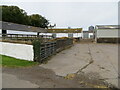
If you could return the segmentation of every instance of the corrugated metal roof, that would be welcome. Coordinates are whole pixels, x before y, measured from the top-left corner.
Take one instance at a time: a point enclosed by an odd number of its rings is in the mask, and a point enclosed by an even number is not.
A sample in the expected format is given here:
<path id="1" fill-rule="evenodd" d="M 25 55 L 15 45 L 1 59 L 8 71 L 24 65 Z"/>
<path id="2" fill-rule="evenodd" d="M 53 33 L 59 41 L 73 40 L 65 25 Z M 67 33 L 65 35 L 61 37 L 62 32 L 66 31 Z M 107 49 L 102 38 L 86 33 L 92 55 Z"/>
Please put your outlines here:
<path id="1" fill-rule="evenodd" d="M 120 25 L 96 25 L 96 29 L 120 29 Z"/>
<path id="2" fill-rule="evenodd" d="M 3 24 L 1 25 L 0 26 L 0 29 L 6 30 L 10 30 L 21 31 L 34 32 L 39 32 L 43 33 L 48 32 L 46 31 L 48 30 L 43 28 L 30 26 L 19 24 L 8 22 L 6 22 L 0 21 L 0 24 Z"/>

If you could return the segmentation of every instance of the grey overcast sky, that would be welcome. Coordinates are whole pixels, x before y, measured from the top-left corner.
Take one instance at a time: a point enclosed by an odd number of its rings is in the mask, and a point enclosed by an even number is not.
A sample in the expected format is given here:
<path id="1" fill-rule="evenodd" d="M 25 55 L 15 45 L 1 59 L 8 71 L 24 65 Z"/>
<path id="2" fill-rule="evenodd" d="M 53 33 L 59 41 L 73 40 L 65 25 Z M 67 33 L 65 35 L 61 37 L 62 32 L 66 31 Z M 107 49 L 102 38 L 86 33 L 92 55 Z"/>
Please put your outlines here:
<path id="1" fill-rule="evenodd" d="M 81 27 L 85 30 L 87 30 L 90 25 L 94 25 L 92 26 L 99 25 L 113 25 L 118 24 L 118 4 L 117 0 L 115 1 L 117 2 L 108 2 L 110 1 L 104 2 L 95 2 L 95 0 L 92 2 L 74 2 L 74 0 L 71 1 L 73 2 L 46 2 L 38 2 L 40 1 L 34 2 L 11 2 L 13 1 L 7 2 L 2 2 L 0 5 L 14 5 L 20 7 L 20 8 L 25 10 L 28 14 L 28 15 L 33 14 L 39 14 L 47 18 L 52 24 L 56 23 L 58 28 L 70 27 L 74 28 L 77 27 L 77 28 Z"/>

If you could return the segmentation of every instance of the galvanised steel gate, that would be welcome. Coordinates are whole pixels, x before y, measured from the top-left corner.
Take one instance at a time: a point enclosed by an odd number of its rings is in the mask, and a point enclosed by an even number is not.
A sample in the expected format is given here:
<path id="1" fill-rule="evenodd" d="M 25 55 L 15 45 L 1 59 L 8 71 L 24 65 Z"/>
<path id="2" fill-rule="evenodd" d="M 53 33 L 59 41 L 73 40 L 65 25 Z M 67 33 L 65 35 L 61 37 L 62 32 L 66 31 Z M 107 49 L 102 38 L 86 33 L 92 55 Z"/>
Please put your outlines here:
<path id="1" fill-rule="evenodd" d="M 40 49 L 40 62 L 43 62 L 43 60 L 51 56 L 56 53 L 56 42 L 46 42 L 48 43 L 41 44 Z"/>
<path id="2" fill-rule="evenodd" d="M 73 39 L 69 38 L 65 39 L 60 39 L 56 41 L 56 48 L 59 49 L 60 49 L 73 44 Z"/>
<path id="3" fill-rule="evenodd" d="M 40 43 L 40 41 L 36 41 L 33 45 L 34 51 L 34 61 L 36 61 L 42 63 L 49 57 L 64 49 L 65 47 L 73 45 L 73 39 L 61 39 L 57 40 L 49 42 Z"/>

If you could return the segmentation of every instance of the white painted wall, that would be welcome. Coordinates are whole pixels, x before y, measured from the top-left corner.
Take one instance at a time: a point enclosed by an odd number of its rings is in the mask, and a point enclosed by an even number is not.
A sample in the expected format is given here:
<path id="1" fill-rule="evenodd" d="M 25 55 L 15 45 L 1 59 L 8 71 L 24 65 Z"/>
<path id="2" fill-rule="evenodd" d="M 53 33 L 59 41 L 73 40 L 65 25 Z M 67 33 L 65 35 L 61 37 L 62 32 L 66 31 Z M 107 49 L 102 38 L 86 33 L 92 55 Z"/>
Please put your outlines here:
<path id="1" fill-rule="evenodd" d="M 37 33 L 35 32 L 30 32 L 18 31 L 11 30 L 7 30 L 7 33 L 10 34 L 24 34 L 33 35 L 37 35 Z"/>
<path id="2" fill-rule="evenodd" d="M 0 34 L 2 34 L 2 29 L 0 29 Z M 1 38 L 3 36 L 1 35 L 0 35 Z"/>
<path id="3" fill-rule="evenodd" d="M 91 35 L 92 37 L 93 35 L 93 33 L 89 33 L 89 39 Z"/>
<path id="4" fill-rule="evenodd" d="M 85 33 L 82 32 L 81 35 L 82 38 L 85 38 L 85 35 L 84 37 Z M 89 39 L 92 34 L 93 37 L 93 33 L 88 33 L 88 37 Z M 87 35 L 87 34 L 86 34 L 86 35 Z"/>
<path id="5" fill-rule="evenodd" d="M 66 33 L 56 33 L 56 36 L 57 38 L 62 37 L 68 37 L 68 34 Z"/>
<path id="6" fill-rule="evenodd" d="M 20 59 L 31 61 L 33 61 L 34 56 L 33 47 L 32 45 L 21 44 L 9 43 L 4 42 L 0 42 L 0 54 L 9 56 L 14 57 Z"/>
<path id="7" fill-rule="evenodd" d="M 118 38 L 118 29 L 106 30 L 102 29 L 104 30 L 97 30 L 97 38 Z"/>
<path id="8" fill-rule="evenodd" d="M 68 33 L 56 33 L 56 36 L 57 38 L 62 37 L 68 37 Z M 73 33 L 73 37 L 82 37 L 82 34 L 80 33 Z"/>
<path id="9" fill-rule="evenodd" d="M 0 29 L 0 34 L 2 34 L 2 29 Z"/>
<path id="10" fill-rule="evenodd" d="M 73 37 L 82 37 L 82 34 L 80 33 L 73 33 Z"/>

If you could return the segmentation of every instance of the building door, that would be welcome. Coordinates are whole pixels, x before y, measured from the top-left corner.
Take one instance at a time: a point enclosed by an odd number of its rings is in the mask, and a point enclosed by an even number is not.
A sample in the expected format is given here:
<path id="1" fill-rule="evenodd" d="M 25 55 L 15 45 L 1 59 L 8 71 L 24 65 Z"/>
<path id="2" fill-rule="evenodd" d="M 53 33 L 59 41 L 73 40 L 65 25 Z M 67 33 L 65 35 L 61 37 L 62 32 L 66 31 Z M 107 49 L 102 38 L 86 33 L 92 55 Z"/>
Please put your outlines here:
<path id="1" fill-rule="evenodd" d="M 88 38 L 89 34 L 87 33 L 83 33 L 83 38 Z"/>
<path id="2" fill-rule="evenodd" d="M 54 33 L 52 34 L 53 38 L 56 38 L 56 33 Z"/>
<path id="3" fill-rule="evenodd" d="M 68 36 L 68 37 L 73 38 L 73 33 L 69 33 Z"/>

